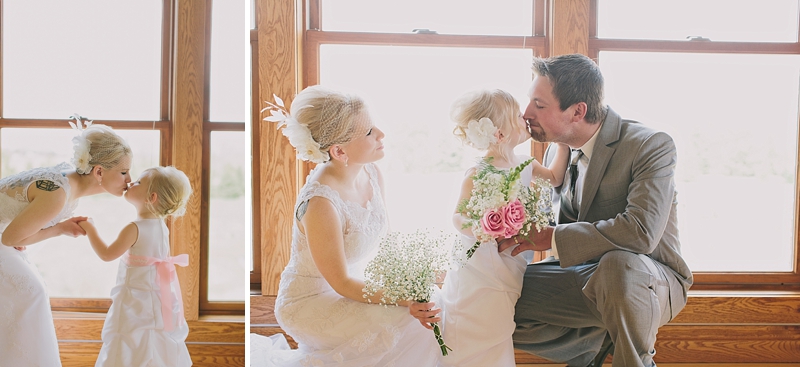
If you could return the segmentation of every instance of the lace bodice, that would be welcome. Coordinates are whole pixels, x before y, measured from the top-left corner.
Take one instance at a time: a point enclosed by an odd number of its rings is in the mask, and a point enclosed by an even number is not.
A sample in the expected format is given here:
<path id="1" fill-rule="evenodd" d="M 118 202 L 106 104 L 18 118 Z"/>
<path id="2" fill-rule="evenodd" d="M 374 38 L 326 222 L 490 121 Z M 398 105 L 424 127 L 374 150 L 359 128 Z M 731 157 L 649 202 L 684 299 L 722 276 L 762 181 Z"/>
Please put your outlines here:
<path id="1" fill-rule="evenodd" d="M 298 207 L 314 197 L 322 197 L 331 201 L 339 213 L 342 224 L 342 231 L 344 235 L 344 250 L 348 267 L 356 266 L 377 248 L 379 237 L 385 232 L 387 224 L 387 218 L 378 182 L 376 167 L 371 164 L 365 167 L 372 189 L 373 195 L 364 208 L 356 203 L 343 200 L 336 191 L 328 186 L 315 181 L 308 182 L 301 190 L 295 205 L 295 214 Z M 306 236 L 300 231 L 296 219 L 292 231 L 293 238 L 291 252 L 291 258 L 284 274 L 292 274 L 307 277 L 322 278 L 311 257 Z"/>
<path id="2" fill-rule="evenodd" d="M 67 163 L 62 163 L 57 166 L 36 168 L 22 172 L 0 179 L 0 232 L 3 232 L 13 219 L 28 205 L 29 201 L 27 195 L 28 189 L 31 184 L 36 181 L 43 180 L 51 181 L 66 191 L 67 195 L 67 202 L 58 215 L 45 225 L 44 228 L 50 227 L 65 219 L 70 217 L 79 202 L 71 199 L 71 189 L 67 178 L 64 173 L 73 167 Z"/>

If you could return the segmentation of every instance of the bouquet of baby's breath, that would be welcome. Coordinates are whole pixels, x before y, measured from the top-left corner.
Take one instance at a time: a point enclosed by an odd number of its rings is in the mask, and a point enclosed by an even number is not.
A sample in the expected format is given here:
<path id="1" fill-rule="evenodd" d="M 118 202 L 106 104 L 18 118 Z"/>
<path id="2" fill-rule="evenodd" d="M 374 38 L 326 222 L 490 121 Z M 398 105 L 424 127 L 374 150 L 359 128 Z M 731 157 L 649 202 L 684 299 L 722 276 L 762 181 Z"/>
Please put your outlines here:
<path id="1" fill-rule="evenodd" d="M 501 237 L 508 238 L 520 234 L 527 236 L 533 227 L 538 231 L 547 226 L 554 218 L 551 199 L 552 184 L 538 177 L 533 183 L 521 182 L 520 175 L 524 168 L 532 162 L 533 157 L 507 172 L 496 168 L 491 163 L 492 158 L 488 157 L 482 161 L 473 177 L 473 187 L 470 198 L 462 200 L 456 210 L 468 219 L 464 222 L 464 228 L 470 228 L 477 239 L 476 243 L 466 252 L 466 260 L 470 258 L 481 244 Z"/>
<path id="2" fill-rule="evenodd" d="M 387 305 L 407 300 L 425 303 L 431 300 L 438 277 L 444 273 L 449 267 L 449 262 L 447 254 L 446 243 L 455 238 L 443 232 L 436 236 L 432 236 L 423 229 L 410 234 L 391 232 L 382 239 L 377 256 L 369 262 L 365 271 L 365 280 L 364 297 L 369 298 L 382 291 L 381 303 Z M 444 356 L 448 355 L 447 350 L 453 350 L 444 344 L 438 323 L 431 323 L 437 341 Z"/>

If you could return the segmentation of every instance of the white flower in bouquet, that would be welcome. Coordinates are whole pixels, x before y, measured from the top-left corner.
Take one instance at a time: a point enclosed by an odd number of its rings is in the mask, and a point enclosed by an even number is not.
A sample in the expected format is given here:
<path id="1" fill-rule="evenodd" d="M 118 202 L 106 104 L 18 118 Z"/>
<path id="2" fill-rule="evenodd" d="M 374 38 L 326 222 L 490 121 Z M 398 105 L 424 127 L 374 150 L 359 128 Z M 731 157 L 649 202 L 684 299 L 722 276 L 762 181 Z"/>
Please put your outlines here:
<path id="1" fill-rule="evenodd" d="M 381 293 L 381 303 L 385 305 L 396 304 L 401 301 L 415 301 L 421 303 L 425 303 L 430 301 L 439 277 L 449 268 L 448 240 L 454 240 L 453 236 L 442 233 L 436 237 L 423 230 L 419 230 L 410 234 L 391 232 L 382 239 L 377 256 L 369 262 L 365 271 L 365 280 L 364 297 L 368 298 Z M 434 333 L 443 355 L 447 355 L 447 351 L 451 349 L 444 344 L 438 324 L 432 323 Z"/>

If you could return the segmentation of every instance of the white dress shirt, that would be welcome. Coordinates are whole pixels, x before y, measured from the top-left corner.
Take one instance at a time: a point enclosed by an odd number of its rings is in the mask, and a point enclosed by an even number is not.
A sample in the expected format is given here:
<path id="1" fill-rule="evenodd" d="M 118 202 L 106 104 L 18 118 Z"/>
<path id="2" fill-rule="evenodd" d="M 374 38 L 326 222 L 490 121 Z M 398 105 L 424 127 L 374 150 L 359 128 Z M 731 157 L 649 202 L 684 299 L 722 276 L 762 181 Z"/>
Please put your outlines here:
<path id="1" fill-rule="evenodd" d="M 576 203 L 577 207 L 575 212 L 580 206 L 583 188 L 583 177 L 585 177 L 585 172 L 591 159 L 596 139 L 602 127 L 602 121 L 599 127 L 590 139 L 582 146 L 577 148 L 583 152 L 583 157 L 581 157 L 578 163 L 578 177 L 576 181 L 575 188 Z M 551 237 L 551 254 L 555 259 L 559 258 L 556 244 L 555 233 L 555 228 Z"/>

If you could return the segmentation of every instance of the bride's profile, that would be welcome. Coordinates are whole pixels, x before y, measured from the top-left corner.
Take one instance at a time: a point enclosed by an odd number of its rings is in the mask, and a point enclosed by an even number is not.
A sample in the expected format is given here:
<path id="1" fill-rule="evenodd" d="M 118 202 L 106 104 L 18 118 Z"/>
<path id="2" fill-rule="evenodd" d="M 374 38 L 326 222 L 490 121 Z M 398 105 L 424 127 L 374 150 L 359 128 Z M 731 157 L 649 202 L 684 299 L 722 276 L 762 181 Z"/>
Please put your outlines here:
<path id="1" fill-rule="evenodd" d="M 417 312 L 420 304 L 404 302 L 396 306 L 379 306 L 381 293 L 366 298 L 364 292 L 363 269 L 375 254 L 380 236 L 386 232 L 388 224 L 383 197 L 383 177 L 374 162 L 384 157 L 383 144 L 384 133 L 374 125 L 362 99 L 320 86 L 311 86 L 300 92 L 293 101 L 290 114 L 282 108 L 283 102 L 278 99 L 269 121 L 278 122 L 300 159 L 317 163 L 298 195 L 293 214 L 291 257 L 282 274 L 275 306 L 275 315 L 282 329 L 298 343 L 298 349 L 290 350 L 282 334 L 267 337 L 251 334 L 251 366 L 436 366 L 439 352 L 433 333 L 422 326 L 415 316 L 421 319 L 427 315 Z M 440 317 L 435 316 L 427 321 L 438 321 Z"/>

